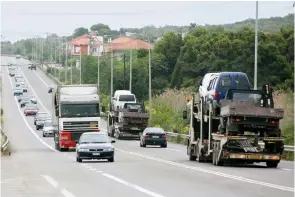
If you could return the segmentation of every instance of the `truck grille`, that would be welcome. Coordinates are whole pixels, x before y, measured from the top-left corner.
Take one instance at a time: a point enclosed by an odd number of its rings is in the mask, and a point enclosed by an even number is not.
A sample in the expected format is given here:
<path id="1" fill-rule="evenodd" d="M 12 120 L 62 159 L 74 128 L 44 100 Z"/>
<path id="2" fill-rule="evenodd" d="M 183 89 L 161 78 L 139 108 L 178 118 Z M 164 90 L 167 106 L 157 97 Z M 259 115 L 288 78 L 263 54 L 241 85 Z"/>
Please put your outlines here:
<path id="1" fill-rule="evenodd" d="M 72 131 L 70 132 L 81 131 L 79 132 L 83 131 L 86 132 L 96 130 L 98 129 L 98 121 L 80 121 L 82 122 L 78 121 L 80 122 L 63 122 L 63 130 L 66 131 Z"/>

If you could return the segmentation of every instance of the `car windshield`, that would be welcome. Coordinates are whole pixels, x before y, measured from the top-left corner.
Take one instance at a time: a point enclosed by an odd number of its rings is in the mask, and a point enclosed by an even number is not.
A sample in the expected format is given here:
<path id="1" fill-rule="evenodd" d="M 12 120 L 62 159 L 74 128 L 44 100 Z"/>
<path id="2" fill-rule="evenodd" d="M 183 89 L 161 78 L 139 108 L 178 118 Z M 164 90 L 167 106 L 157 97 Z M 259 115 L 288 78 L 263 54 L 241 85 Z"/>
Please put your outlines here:
<path id="1" fill-rule="evenodd" d="M 147 133 L 154 133 L 165 134 L 165 131 L 161 128 L 148 128 L 147 131 Z"/>
<path id="2" fill-rule="evenodd" d="M 89 143 L 109 143 L 109 139 L 107 135 L 101 134 L 83 134 L 80 139 L 80 143 L 82 144 Z"/>
<path id="3" fill-rule="evenodd" d="M 62 104 L 61 107 L 61 117 L 99 117 L 99 104 Z"/>

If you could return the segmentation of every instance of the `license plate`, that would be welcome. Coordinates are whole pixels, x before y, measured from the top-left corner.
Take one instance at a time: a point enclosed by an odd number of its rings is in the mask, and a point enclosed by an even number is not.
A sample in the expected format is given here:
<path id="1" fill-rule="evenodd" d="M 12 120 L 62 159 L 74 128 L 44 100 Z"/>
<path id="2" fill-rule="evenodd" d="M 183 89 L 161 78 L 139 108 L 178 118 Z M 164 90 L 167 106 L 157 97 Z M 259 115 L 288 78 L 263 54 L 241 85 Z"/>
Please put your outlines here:
<path id="1" fill-rule="evenodd" d="M 96 124 L 90 124 L 90 128 L 95 128 L 96 126 Z"/>
<path id="2" fill-rule="evenodd" d="M 153 136 L 153 138 L 159 138 L 159 136 Z"/>
<path id="3" fill-rule="evenodd" d="M 100 155 L 100 153 L 93 153 L 93 155 L 97 155 L 96 156 Z"/>

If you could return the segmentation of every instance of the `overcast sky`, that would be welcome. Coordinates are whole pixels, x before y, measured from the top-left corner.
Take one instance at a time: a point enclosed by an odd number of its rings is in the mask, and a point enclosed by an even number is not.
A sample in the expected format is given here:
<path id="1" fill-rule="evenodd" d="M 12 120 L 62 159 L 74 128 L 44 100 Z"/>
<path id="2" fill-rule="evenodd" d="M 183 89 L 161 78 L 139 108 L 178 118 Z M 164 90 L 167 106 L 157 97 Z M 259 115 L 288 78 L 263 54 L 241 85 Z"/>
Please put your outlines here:
<path id="1" fill-rule="evenodd" d="M 68 35 L 72 33 L 75 28 L 83 26 L 88 28 L 95 23 L 101 23 L 108 24 L 111 29 L 118 29 L 121 27 L 128 27 L 139 28 L 148 25 L 162 26 L 167 25 L 188 25 L 193 22 L 200 25 L 207 24 L 219 24 L 232 23 L 250 18 L 255 18 L 255 1 L 233 2 L 234 1 L 198 2 L 112 2 L 51 2 L 1 2 L 1 33 L 5 38 L 5 40 L 15 41 L 23 38 L 27 38 L 37 34 L 40 35 L 50 31 L 62 35 Z M 287 1 L 267 2 L 259 2 L 259 18 L 267 18 L 273 16 L 284 16 L 293 12 L 292 1 Z"/>

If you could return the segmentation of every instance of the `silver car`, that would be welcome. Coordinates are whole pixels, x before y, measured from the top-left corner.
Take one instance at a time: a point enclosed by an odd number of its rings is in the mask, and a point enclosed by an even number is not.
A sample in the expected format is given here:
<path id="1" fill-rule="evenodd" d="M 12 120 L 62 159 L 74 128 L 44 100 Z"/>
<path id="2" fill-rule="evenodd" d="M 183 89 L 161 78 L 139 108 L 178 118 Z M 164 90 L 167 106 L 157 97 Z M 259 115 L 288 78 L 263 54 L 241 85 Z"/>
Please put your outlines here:
<path id="1" fill-rule="evenodd" d="M 54 128 L 52 124 L 52 120 L 50 119 L 51 120 L 46 120 L 44 121 L 43 132 L 43 137 L 53 137 L 54 131 L 55 128 Z"/>

